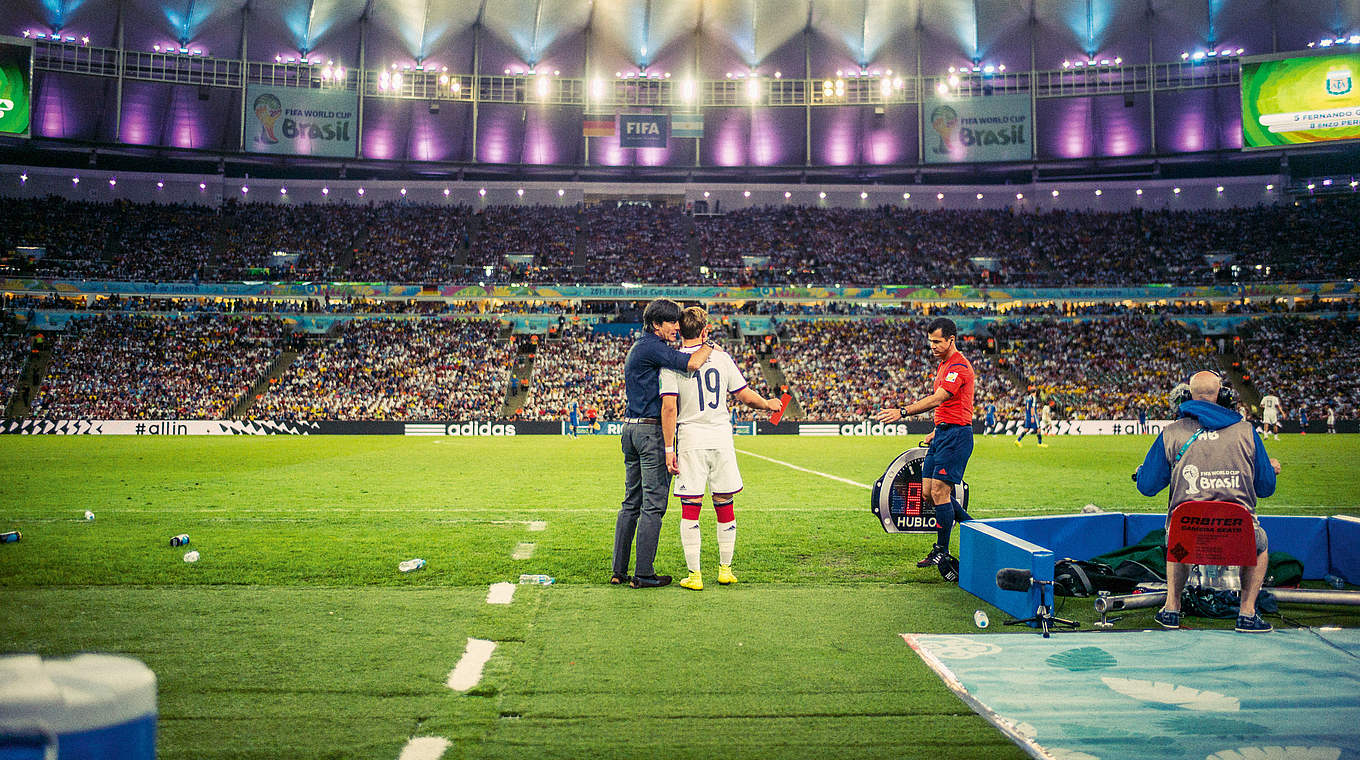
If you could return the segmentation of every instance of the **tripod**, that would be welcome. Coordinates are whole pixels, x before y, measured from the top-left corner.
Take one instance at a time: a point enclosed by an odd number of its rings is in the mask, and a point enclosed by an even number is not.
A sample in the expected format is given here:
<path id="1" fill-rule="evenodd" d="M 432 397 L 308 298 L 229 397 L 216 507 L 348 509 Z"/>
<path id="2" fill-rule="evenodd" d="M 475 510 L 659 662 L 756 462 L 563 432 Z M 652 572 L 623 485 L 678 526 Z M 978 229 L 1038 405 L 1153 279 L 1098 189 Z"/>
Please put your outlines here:
<path id="1" fill-rule="evenodd" d="M 1060 627 L 1069 630 L 1079 629 L 1080 624 L 1075 621 L 1056 617 L 1050 614 L 1047 606 L 1041 604 L 1037 607 L 1035 616 L 1023 619 L 1007 620 L 1003 625 L 1037 624 L 1041 631 L 1042 637 L 1049 638 L 1051 628 Z"/>

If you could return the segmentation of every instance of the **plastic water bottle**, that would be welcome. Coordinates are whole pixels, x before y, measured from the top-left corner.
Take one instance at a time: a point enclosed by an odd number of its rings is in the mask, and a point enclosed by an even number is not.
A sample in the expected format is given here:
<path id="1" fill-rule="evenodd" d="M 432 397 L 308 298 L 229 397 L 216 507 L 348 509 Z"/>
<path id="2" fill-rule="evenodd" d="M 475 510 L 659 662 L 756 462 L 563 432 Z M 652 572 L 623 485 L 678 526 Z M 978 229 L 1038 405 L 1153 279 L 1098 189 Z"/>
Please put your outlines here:
<path id="1" fill-rule="evenodd" d="M 1333 574 L 1328 574 L 1324 576 L 1324 581 L 1331 587 L 1338 590 L 1345 589 L 1347 584 L 1345 579 Z"/>
<path id="2" fill-rule="evenodd" d="M 980 629 L 984 629 L 988 627 L 989 621 L 987 614 L 984 610 L 979 609 L 975 611 L 973 618 L 975 625 Z"/>
<path id="3" fill-rule="evenodd" d="M 188 545 L 190 542 L 190 538 L 188 534 L 180 534 L 172 537 L 170 540 L 170 547 L 178 547 Z"/>
<path id="4" fill-rule="evenodd" d="M 194 563 L 198 561 L 200 557 L 198 550 L 193 550 L 186 553 L 183 557 L 183 561 L 187 563 Z"/>
<path id="5" fill-rule="evenodd" d="M 556 582 L 554 578 L 545 574 L 520 574 L 519 580 L 519 584 L 545 585 L 550 585 Z"/>
<path id="6" fill-rule="evenodd" d="M 3 533 L 0 533 L 0 543 L 11 543 L 20 541 L 22 536 L 20 532 L 16 530 Z"/>
<path id="7" fill-rule="evenodd" d="M 412 572 L 421 569 L 426 566 L 426 562 L 424 559 L 416 558 L 401 562 L 399 565 L 399 571 L 405 573 Z"/>

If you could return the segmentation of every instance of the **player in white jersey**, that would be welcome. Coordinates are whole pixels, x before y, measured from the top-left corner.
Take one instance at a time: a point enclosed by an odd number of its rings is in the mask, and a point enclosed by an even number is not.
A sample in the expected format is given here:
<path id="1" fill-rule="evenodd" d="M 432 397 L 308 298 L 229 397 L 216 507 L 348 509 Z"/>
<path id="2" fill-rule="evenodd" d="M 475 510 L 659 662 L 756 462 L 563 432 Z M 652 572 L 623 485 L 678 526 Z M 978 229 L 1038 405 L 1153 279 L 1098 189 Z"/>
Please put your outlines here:
<path id="1" fill-rule="evenodd" d="M 728 393 L 752 408 L 775 411 L 782 407 L 779 399 L 764 399 L 749 387 L 733 358 L 723 350 L 716 350 L 697 371 L 686 374 L 663 368 L 660 374 L 661 416 L 667 466 L 676 477 L 674 489 L 682 504 L 681 541 L 689 574 L 679 585 L 694 590 L 703 590 L 700 562 L 701 538 L 699 522 L 703 493 L 708 489 L 717 515 L 717 539 L 719 550 L 719 583 L 725 585 L 737 582 L 731 570 L 736 534 L 733 499 L 744 486 L 736 463 L 732 424 L 727 402 Z M 697 306 L 684 309 L 680 324 L 683 352 L 696 351 L 708 336 L 707 312 Z"/>
<path id="2" fill-rule="evenodd" d="M 1268 435 L 1273 433 L 1275 440 L 1279 440 L 1279 418 L 1282 412 L 1280 399 L 1272 393 L 1261 397 L 1262 421 Z"/>
<path id="3" fill-rule="evenodd" d="M 1046 434 L 1051 434 L 1053 420 L 1052 417 L 1052 407 L 1051 403 L 1045 403 L 1041 409 L 1041 416 L 1040 420 L 1042 431 Z"/>

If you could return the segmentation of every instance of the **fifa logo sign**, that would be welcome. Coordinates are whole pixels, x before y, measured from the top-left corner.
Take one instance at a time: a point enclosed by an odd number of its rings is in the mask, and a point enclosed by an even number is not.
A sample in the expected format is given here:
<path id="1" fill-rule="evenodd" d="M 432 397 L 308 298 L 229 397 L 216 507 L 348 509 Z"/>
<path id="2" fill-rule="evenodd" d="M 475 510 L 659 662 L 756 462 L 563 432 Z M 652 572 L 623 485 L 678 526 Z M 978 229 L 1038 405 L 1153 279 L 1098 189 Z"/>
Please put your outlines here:
<path id="1" fill-rule="evenodd" d="M 8 99 L 0 99 L 0 118 L 3 118 L 6 114 L 14 109 L 15 105 L 13 101 Z"/>
<path id="2" fill-rule="evenodd" d="M 1327 74 L 1326 85 L 1326 90 L 1329 95 L 1334 96 L 1346 95 L 1352 91 L 1352 77 L 1349 69 L 1340 69 L 1338 70 L 1329 70 Z"/>
<path id="3" fill-rule="evenodd" d="M 1198 483 L 1200 472 L 1197 466 L 1188 463 L 1183 469 L 1181 474 L 1183 479 L 1187 481 L 1186 494 L 1196 494 L 1199 492 Z"/>

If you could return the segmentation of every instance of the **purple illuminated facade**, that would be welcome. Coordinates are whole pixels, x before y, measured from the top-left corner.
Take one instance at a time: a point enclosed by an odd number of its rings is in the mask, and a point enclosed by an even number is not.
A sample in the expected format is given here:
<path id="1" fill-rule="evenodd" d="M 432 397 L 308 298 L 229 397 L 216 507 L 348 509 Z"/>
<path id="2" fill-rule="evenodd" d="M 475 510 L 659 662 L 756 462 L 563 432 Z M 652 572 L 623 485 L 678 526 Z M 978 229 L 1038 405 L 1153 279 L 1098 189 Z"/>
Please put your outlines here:
<path id="1" fill-rule="evenodd" d="M 1105 74 L 1099 89 L 1037 89 L 1031 138 L 1035 162 L 1151 159 L 1239 151 L 1241 144 L 1235 57 L 1304 48 L 1310 40 L 1360 28 L 1360 9 L 1345 4 L 1323 14 L 1309 0 L 1229 0 L 1208 6 L 1144 5 L 1098 0 L 1041 4 L 1032 20 L 1028 4 L 890 0 L 848 4 L 814 0 L 792 17 L 788 6 L 719 0 L 656 7 L 642 0 L 565 0 L 526 14 L 516 3 L 469 4 L 446 0 L 407 4 L 377 1 L 364 19 L 352 3 L 321 7 L 297 0 L 245 7 L 229 0 L 180 5 L 146 1 L 89 0 L 71 7 L 35 0 L 16 0 L 0 8 L 0 34 L 38 33 L 86 36 L 114 62 L 119 44 L 128 52 L 175 51 L 119 75 L 116 64 L 81 66 L 40 57 L 35 83 L 33 133 L 36 138 L 232 154 L 239 151 L 242 112 L 241 57 L 250 62 L 251 83 L 269 75 L 268 66 L 307 56 L 319 67 L 344 66 L 352 89 L 366 76 L 357 158 L 383 162 L 540 167 L 713 168 L 920 169 L 920 97 L 947 83 L 950 69 L 1008 65 L 1017 92 L 1025 92 L 1056 70 L 1098 63 Z M 704 138 L 672 138 L 667 148 L 622 149 L 616 137 L 582 137 L 583 118 L 627 112 L 692 112 L 702 111 Z M 422 66 L 460 76 L 522 77 L 518 101 L 484 84 L 478 93 L 390 92 L 373 84 L 379 72 L 409 71 Z M 663 77 L 679 90 L 682 82 L 733 82 L 728 94 L 701 105 L 614 102 L 614 84 L 625 77 Z M 746 99 L 745 76 L 767 83 L 801 81 L 819 97 L 810 104 Z M 1193 51 L 1234 57 L 1208 77 L 1181 61 Z M 842 89 L 870 77 L 892 98 L 851 102 Z M 176 59 L 180 48 L 203 52 L 205 79 L 186 78 Z M 546 98 L 537 88 L 537 76 L 551 77 L 549 91 L 573 94 Z M 986 87 L 1007 82 L 998 68 Z M 1127 77 L 1121 67 L 1141 67 Z"/>

